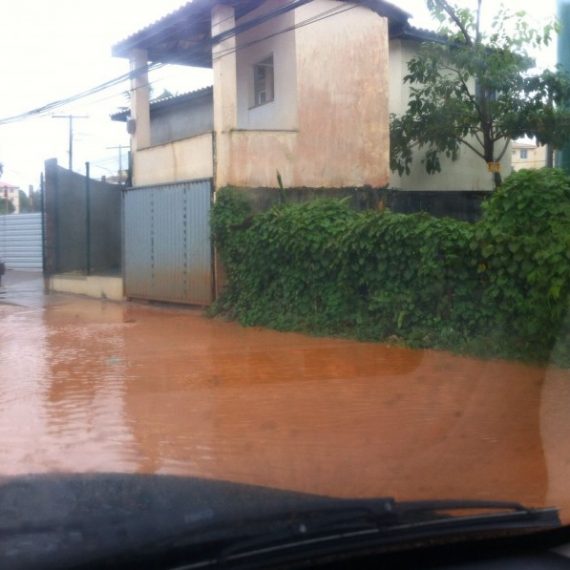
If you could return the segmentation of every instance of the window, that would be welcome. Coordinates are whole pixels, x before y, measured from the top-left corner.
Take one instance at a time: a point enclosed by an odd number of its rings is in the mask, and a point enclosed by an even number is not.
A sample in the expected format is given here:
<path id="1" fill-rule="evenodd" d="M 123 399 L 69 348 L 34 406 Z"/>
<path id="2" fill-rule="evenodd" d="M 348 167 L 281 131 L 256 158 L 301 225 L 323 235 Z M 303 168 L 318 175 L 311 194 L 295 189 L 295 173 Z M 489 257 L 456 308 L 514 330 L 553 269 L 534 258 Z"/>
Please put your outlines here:
<path id="1" fill-rule="evenodd" d="M 528 157 L 528 149 L 521 149 L 520 152 L 520 158 L 523 159 L 527 159 Z"/>
<path id="2" fill-rule="evenodd" d="M 274 69 L 273 56 L 271 56 L 254 65 L 254 106 L 257 106 L 265 104 L 274 100 Z"/>

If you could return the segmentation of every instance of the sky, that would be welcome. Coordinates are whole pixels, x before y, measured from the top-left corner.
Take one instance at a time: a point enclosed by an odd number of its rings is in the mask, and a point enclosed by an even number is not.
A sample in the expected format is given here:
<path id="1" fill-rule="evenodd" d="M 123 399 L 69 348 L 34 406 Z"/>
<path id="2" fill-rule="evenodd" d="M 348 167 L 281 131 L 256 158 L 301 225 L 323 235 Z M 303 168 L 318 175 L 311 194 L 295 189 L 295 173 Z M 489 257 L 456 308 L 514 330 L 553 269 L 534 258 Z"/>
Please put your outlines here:
<path id="1" fill-rule="evenodd" d="M 128 72 L 128 61 L 112 57 L 111 49 L 114 44 L 185 3 L 179 0 L 11 0 L 3 5 L 0 35 L 0 119 L 31 110 L 49 102 L 75 94 Z M 89 116 L 74 122 L 74 171 L 83 172 L 85 161 L 91 162 L 91 175 L 96 178 L 117 173 L 120 150 L 108 147 L 128 144 L 129 140 L 123 123 L 113 123 L 108 116 L 127 103 L 124 93 L 129 87 L 125 84 L 58 110 L 56 114 L 76 114 Z M 56 157 L 61 165 L 68 166 L 68 121 L 47 116 L 0 126 L 0 162 L 4 163 L 3 181 L 15 184 L 27 190 L 29 185 L 38 186 L 44 160 Z M 179 93 L 199 88 L 211 83 L 211 71 L 169 66 L 152 75 L 154 93 L 161 93 L 164 88 Z M 527 11 L 537 24 L 556 14 L 556 0 L 506 0 L 504 5 Z M 391 0 L 414 16 L 412 24 L 423 27 L 431 27 L 424 0 Z M 555 46 L 540 55 L 541 65 L 555 63 Z M 485 0 L 484 4 L 489 10 L 498 3 L 493 0 Z M 464 4 L 473 4 L 475 0 L 458 0 Z M 123 161 L 127 151 L 123 150 Z"/>

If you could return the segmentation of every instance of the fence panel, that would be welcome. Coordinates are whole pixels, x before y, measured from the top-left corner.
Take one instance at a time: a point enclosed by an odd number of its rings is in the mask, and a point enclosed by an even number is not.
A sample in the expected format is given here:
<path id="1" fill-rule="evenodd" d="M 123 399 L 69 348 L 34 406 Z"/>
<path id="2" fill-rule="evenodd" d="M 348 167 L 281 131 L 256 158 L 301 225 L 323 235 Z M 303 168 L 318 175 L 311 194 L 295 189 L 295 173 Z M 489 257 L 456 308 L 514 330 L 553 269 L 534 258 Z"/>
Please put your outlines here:
<path id="1" fill-rule="evenodd" d="M 60 167 L 54 158 L 45 162 L 45 249 L 46 271 L 49 275 L 69 272 L 87 274 L 119 274 L 121 269 L 121 187 L 117 185 L 95 180 Z"/>
<path id="2" fill-rule="evenodd" d="M 40 212 L 30 214 L 20 214 L 0 215 L 0 260 L 4 261 L 8 269 L 41 270 L 43 265 L 42 258 L 42 216 Z"/>

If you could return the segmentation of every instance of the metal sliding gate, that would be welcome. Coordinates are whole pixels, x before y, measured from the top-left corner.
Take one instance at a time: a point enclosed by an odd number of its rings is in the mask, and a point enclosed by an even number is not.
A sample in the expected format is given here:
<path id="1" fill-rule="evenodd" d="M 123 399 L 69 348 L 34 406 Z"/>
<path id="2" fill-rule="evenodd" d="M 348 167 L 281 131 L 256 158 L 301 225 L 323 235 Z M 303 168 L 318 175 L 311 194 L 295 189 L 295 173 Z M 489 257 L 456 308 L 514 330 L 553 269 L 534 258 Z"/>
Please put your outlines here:
<path id="1" fill-rule="evenodd" d="M 126 297 L 201 305 L 208 305 L 213 299 L 213 258 L 209 219 L 212 200 L 212 181 L 208 179 L 198 181 L 130 189 L 124 193 L 124 271 Z"/>
<path id="2" fill-rule="evenodd" d="M 41 270 L 43 265 L 42 244 L 42 213 L 33 213 L 31 214 L 20 214 L 0 215 L 0 260 L 4 261 L 8 269 Z"/>

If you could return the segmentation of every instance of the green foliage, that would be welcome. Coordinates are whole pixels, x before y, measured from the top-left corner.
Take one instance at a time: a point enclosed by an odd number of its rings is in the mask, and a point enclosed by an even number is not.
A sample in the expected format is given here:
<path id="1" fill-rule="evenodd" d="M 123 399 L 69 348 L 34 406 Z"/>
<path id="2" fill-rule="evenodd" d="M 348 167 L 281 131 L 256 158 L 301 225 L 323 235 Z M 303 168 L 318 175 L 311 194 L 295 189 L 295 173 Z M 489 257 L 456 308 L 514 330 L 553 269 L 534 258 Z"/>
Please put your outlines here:
<path id="1" fill-rule="evenodd" d="M 31 204 L 30 199 L 27 194 L 23 191 L 19 189 L 19 200 L 20 212 L 23 213 L 27 213 L 31 211 Z"/>
<path id="2" fill-rule="evenodd" d="M 543 169 L 523 171 L 513 174 L 485 205 L 483 222 L 476 226 L 474 248 L 480 252 L 481 270 L 486 276 L 487 284 L 483 298 L 484 305 L 490 308 L 501 308 L 495 317 L 495 322 L 506 330 L 515 331 L 522 349 L 546 359 L 554 344 L 562 338 L 567 348 L 566 358 L 570 360 L 570 334 L 563 332 L 564 320 L 570 318 L 570 178 L 560 170 Z"/>
<path id="3" fill-rule="evenodd" d="M 556 231 L 563 227 L 569 228 L 570 222 L 570 182 L 568 177 L 562 170 L 554 169 L 541 169 L 539 170 L 525 170 L 513 174 L 497 192 L 483 205 L 484 215 L 486 226 L 497 228 L 514 236 L 529 235 L 538 236 Z"/>
<path id="4" fill-rule="evenodd" d="M 281 204 L 254 216 L 244 195 L 230 188 L 220 192 L 212 214 L 212 230 L 229 279 L 224 294 L 212 310 L 249 325 L 261 325 L 279 329 L 348 336 L 362 339 L 400 341 L 412 346 L 444 348 L 472 354 L 512 357 L 570 365 L 570 179 L 560 171 L 546 170 L 516 173 L 486 202 L 484 218 L 476 225 L 422 214 L 405 215 L 384 211 L 356 212 L 343 200 L 317 200 L 303 204 Z"/>
<path id="5" fill-rule="evenodd" d="M 4 198 L 0 198 L 0 215 L 9 214 L 13 213 L 15 211 L 15 207 L 14 206 L 10 200 Z"/>
<path id="6" fill-rule="evenodd" d="M 480 13 L 457 7 L 444 0 L 427 0 L 432 14 L 440 25 L 438 32 L 440 40 L 424 44 L 418 55 L 408 62 L 408 74 L 404 79 L 410 86 L 410 99 L 405 114 L 391 117 L 391 169 L 401 174 L 409 174 L 414 155 L 418 153 L 428 173 L 440 172 L 442 155 L 455 161 L 462 146 L 470 149 L 474 154 L 487 163 L 499 162 L 507 151 L 509 140 L 524 136 L 535 137 L 538 142 L 560 148 L 570 140 L 570 110 L 561 103 L 570 99 L 570 77 L 560 70 L 537 73 L 527 50 L 548 45 L 557 28 L 553 22 L 539 30 L 533 27 L 523 12 L 511 12 L 502 8 L 498 10 L 487 33 L 481 30 Z M 500 186 L 501 178 L 497 172 L 494 183 Z"/>

